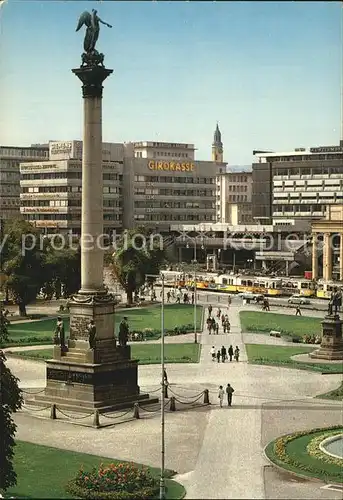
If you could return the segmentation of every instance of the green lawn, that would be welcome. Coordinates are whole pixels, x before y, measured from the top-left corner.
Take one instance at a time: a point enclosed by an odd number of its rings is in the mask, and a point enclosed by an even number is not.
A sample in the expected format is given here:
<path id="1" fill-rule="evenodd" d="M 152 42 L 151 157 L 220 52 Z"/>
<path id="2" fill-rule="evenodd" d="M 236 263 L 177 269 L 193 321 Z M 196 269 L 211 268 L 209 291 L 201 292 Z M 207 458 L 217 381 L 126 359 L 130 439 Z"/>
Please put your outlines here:
<path id="1" fill-rule="evenodd" d="M 165 344 L 165 363 L 195 363 L 199 362 L 201 344 L 187 343 L 180 343 L 178 344 Z M 145 344 L 137 342 L 131 346 L 132 359 L 139 359 L 139 364 L 156 364 L 161 363 L 161 358 L 160 353 L 161 349 L 160 344 Z M 31 359 L 39 360 L 43 361 L 52 358 L 52 349 L 50 348 L 40 350 L 36 349 L 14 353 L 18 355 Z"/>
<path id="2" fill-rule="evenodd" d="M 18 479 L 17 485 L 6 492 L 6 498 L 13 496 L 17 498 L 35 499 L 44 498 L 59 498 L 64 499 L 73 498 L 65 491 L 64 487 L 69 480 L 73 479 L 81 466 L 86 470 L 90 470 L 95 466 L 99 466 L 101 463 L 106 464 L 121 462 L 107 458 L 69 451 L 64 451 L 54 448 L 19 441 L 18 440 L 15 449 L 14 463 Z M 185 494 L 185 490 L 183 486 L 176 482 L 170 479 L 174 475 L 173 471 L 166 470 L 166 475 L 167 499 L 181 499 Z M 150 468 L 150 473 L 158 479 L 160 469 Z"/>
<path id="3" fill-rule="evenodd" d="M 316 458 L 308 454 L 306 448 L 310 441 L 323 433 L 323 430 L 316 433 L 308 434 L 299 437 L 286 444 L 286 454 L 294 461 L 292 464 L 281 461 L 274 452 L 274 441 L 268 444 L 265 450 L 267 457 L 273 462 L 287 470 L 295 472 L 302 475 L 318 478 L 328 482 L 343 482 L 343 473 L 342 468 L 337 465 L 331 464 Z"/>
<path id="4" fill-rule="evenodd" d="M 294 355 L 308 353 L 314 350 L 315 346 L 308 347 L 306 346 L 299 347 L 291 346 L 279 346 L 259 344 L 247 344 L 245 345 L 249 362 L 255 364 L 278 366 L 282 366 L 288 368 L 293 368 L 321 372 L 338 373 L 342 373 L 342 364 L 313 363 L 307 363 L 295 361 L 290 358 Z"/>
<path id="5" fill-rule="evenodd" d="M 303 337 L 306 335 L 321 335 L 322 330 L 321 325 L 321 318 L 299 317 L 281 314 L 277 314 L 268 312 L 258 312 L 240 311 L 240 317 L 242 332 L 269 333 L 271 330 L 280 331 L 283 336 L 296 336 Z"/>
<path id="6" fill-rule="evenodd" d="M 39 321 L 20 323 L 14 323 L 9 325 L 9 330 L 10 342 L 6 344 L 8 346 L 33 344 L 48 344 L 52 343 L 52 339 L 56 324 L 56 320 L 51 318 Z M 161 330 L 161 307 L 158 305 L 132 310 L 128 309 L 122 309 L 115 313 L 116 332 L 118 332 L 120 320 L 127 315 L 129 326 L 131 331 L 137 331 L 146 329 Z M 194 324 L 194 307 L 191 305 L 177 304 L 165 305 L 164 324 L 166 330 L 172 330 L 177 327 Z M 201 332 L 202 326 L 203 306 L 197 306 L 197 330 Z M 69 331 L 69 318 L 65 317 L 64 322 L 67 335 Z"/>

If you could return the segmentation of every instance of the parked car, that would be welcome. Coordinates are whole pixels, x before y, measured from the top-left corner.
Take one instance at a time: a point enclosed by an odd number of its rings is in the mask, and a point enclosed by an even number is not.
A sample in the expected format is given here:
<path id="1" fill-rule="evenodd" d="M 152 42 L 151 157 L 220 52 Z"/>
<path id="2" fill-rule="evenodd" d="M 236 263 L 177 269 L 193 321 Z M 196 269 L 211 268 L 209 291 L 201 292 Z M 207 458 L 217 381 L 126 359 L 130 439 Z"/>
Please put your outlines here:
<path id="1" fill-rule="evenodd" d="M 262 294 L 259 294 L 251 292 L 244 292 L 237 294 L 244 300 L 250 301 L 254 301 L 257 303 L 263 301 L 264 297 Z"/>
<path id="2" fill-rule="evenodd" d="M 288 299 L 288 303 L 291 304 L 305 305 L 309 305 L 311 303 L 309 299 L 298 294 L 294 294 Z"/>

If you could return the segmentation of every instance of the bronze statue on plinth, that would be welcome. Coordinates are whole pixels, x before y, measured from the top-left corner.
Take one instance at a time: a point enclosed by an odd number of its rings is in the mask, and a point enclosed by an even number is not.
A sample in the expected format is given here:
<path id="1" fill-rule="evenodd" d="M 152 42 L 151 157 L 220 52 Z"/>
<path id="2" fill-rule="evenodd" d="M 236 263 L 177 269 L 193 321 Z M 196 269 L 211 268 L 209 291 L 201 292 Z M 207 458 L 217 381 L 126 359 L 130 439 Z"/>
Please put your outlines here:
<path id="1" fill-rule="evenodd" d="M 82 66 L 96 66 L 101 65 L 103 67 L 104 55 L 98 52 L 95 48 L 97 41 L 99 37 L 100 29 L 100 23 L 112 29 L 111 25 L 101 20 L 97 14 L 97 10 L 93 9 L 90 14 L 88 11 L 83 12 L 80 17 L 77 26 L 76 31 L 79 31 L 84 24 L 86 27 L 86 31 L 84 41 L 84 51 L 85 51 L 82 55 Z"/>
<path id="2" fill-rule="evenodd" d="M 330 298 L 328 306 L 328 315 L 331 316 L 339 316 L 339 312 L 342 304 L 342 292 L 336 287 L 334 287 L 332 292 Z"/>

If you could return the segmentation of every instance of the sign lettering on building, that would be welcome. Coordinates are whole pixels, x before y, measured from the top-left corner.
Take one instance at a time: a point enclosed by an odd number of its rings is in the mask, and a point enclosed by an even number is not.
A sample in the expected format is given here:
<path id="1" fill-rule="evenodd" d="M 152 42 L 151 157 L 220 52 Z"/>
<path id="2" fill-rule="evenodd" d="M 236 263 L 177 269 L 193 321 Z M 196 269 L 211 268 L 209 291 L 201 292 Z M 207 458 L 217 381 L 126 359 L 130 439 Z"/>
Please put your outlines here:
<path id="1" fill-rule="evenodd" d="M 328 146 L 326 147 L 314 147 L 310 148 L 310 152 L 313 153 L 326 153 L 343 152 L 343 147 L 341 146 Z"/>
<path id="2" fill-rule="evenodd" d="M 70 153 L 72 149 L 72 142 L 70 141 L 66 142 L 59 142 L 51 143 L 50 146 L 50 154 L 61 154 Z"/>
<path id="3" fill-rule="evenodd" d="M 194 172 L 195 168 L 195 167 L 194 163 L 189 163 L 169 162 L 153 161 L 149 161 L 148 166 L 149 170 L 160 171 L 167 171 L 190 172 Z"/>

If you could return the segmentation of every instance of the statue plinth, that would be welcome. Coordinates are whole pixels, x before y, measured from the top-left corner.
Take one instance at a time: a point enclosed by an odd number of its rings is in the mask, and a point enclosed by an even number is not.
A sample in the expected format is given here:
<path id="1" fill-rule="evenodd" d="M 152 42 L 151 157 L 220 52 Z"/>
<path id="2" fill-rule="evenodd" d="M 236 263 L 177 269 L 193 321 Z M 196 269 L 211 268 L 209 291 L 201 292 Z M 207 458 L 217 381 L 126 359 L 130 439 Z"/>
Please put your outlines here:
<path id="1" fill-rule="evenodd" d="M 322 325 L 322 339 L 320 347 L 308 355 L 311 357 L 315 359 L 332 360 L 343 360 L 343 349 L 342 328 L 343 322 L 340 318 L 338 314 L 330 314 L 332 315 L 327 315 L 321 323 Z"/>

